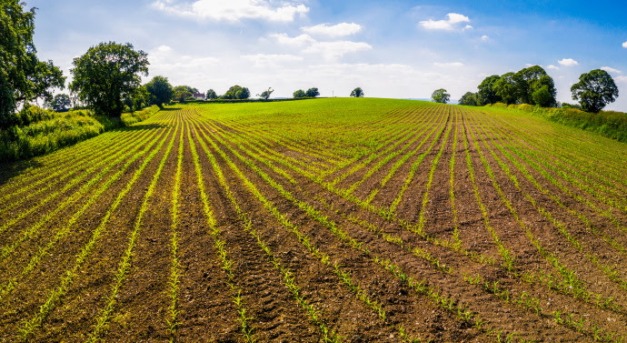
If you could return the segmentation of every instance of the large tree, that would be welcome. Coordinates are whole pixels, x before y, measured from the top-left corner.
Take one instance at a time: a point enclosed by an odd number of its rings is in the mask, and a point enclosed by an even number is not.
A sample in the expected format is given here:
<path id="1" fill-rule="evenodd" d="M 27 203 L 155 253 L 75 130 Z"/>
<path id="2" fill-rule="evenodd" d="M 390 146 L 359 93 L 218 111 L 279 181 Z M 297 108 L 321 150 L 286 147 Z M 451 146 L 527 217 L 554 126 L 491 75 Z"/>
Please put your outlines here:
<path id="1" fill-rule="evenodd" d="M 536 65 L 520 70 L 513 76 L 518 88 L 517 91 L 518 103 L 522 103 L 542 106 L 543 107 L 549 107 L 557 105 L 556 96 L 556 91 L 553 80 L 542 67 Z"/>
<path id="2" fill-rule="evenodd" d="M 612 77 L 605 71 L 600 69 L 597 69 L 581 75 L 578 82 L 573 85 L 571 89 L 573 99 L 578 101 L 583 109 L 588 112 L 597 113 L 601 110 L 608 104 L 615 101 L 619 94 L 618 89 Z"/>
<path id="3" fill-rule="evenodd" d="M 73 80 L 69 87 L 78 95 L 79 99 L 85 102 L 99 114 L 111 116 L 120 116 L 124 108 L 123 100 L 131 97 L 133 93 L 141 84 L 140 74 L 147 75 L 149 62 L 146 53 L 140 50 L 136 51 L 130 43 L 120 44 L 113 42 L 106 42 L 90 48 L 83 56 L 73 59 L 74 67 L 71 71 L 73 75 Z"/>
<path id="4" fill-rule="evenodd" d="M 52 99 L 51 88 L 64 88 L 65 80 L 60 69 L 50 61 L 44 62 L 39 60 L 36 55 L 36 49 L 33 42 L 35 8 L 25 11 L 18 0 L 0 0 L 0 127 L 5 127 L 12 124 L 15 111 L 20 102 L 27 102 L 41 97 L 49 103 Z"/>
<path id="5" fill-rule="evenodd" d="M 363 97 L 365 94 L 361 87 L 357 87 L 351 92 L 350 96 L 353 97 L 360 98 L 358 97 Z"/>
<path id="6" fill-rule="evenodd" d="M 519 88 L 516 79 L 515 74 L 511 72 L 504 74 L 494 83 L 493 88 L 495 91 L 497 96 L 499 96 L 501 100 L 507 104 L 514 104 L 518 101 L 519 97 Z"/>
<path id="7" fill-rule="evenodd" d="M 54 111 L 59 112 L 64 112 L 68 110 L 71 106 L 72 105 L 71 100 L 69 95 L 67 94 L 61 93 L 63 94 L 58 94 L 54 96 L 52 100 L 47 103 Z"/>
<path id="8" fill-rule="evenodd" d="M 493 104 L 497 102 L 501 101 L 500 95 L 499 97 L 494 88 L 495 83 L 500 79 L 500 75 L 492 75 L 487 77 L 482 81 L 478 87 L 477 97 L 478 105 L 482 105 Z"/>
<path id="9" fill-rule="evenodd" d="M 301 89 L 300 89 L 293 92 L 293 97 L 298 99 L 299 98 L 305 98 L 307 96 L 305 91 Z"/>
<path id="10" fill-rule="evenodd" d="M 432 94 L 432 100 L 438 103 L 442 103 L 447 104 L 450 99 L 450 95 L 447 91 L 446 89 L 436 89 Z"/>
<path id="11" fill-rule="evenodd" d="M 314 87 L 313 87 L 311 88 L 310 88 L 305 92 L 307 97 L 315 98 L 316 97 L 320 95 L 318 88 Z"/>
<path id="12" fill-rule="evenodd" d="M 264 100 L 268 100 L 269 99 L 271 95 L 274 91 L 270 86 L 268 89 L 264 91 L 260 94 L 256 95 L 259 97 Z"/>
<path id="13" fill-rule="evenodd" d="M 155 76 L 145 85 L 146 89 L 150 95 L 150 103 L 155 104 L 162 109 L 164 104 L 168 103 L 172 100 L 174 95 L 172 86 L 169 82 L 167 78 L 162 76 Z"/>
<path id="14" fill-rule="evenodd" d="M 194 92 L 194 88 L 191 87 L 186 85 L 178 85 L 180 86 L 175 86 L 173 89 L 173 99 L 181 103 L 185 103 L 188 99 L 193 97 L 195 93 Z"/>
<path id="15" fill-rule="evenodd" d="M 474 106 L 478 106 L 478 102 L 477 93 L 467 92 L 460 98 L 459 103 L 461 105 Z"/>
<path id="16" fill-rule="evenodd" d="M 218 97 L 217 93 L 212 89 L 209 89 L 206 93 L 206 99 L 211 100 L 217 99 Z"/>
<path id="17" fill-rule="evenodd" d="M 224 97 L 225 99 L 244 100 L 249 98 L 250 96 L 250 92 L 248 88 L 239 86 L 240 85 L 235 85 L 231 87 L 230 87 L 228 91 L 225 93 Z"/>

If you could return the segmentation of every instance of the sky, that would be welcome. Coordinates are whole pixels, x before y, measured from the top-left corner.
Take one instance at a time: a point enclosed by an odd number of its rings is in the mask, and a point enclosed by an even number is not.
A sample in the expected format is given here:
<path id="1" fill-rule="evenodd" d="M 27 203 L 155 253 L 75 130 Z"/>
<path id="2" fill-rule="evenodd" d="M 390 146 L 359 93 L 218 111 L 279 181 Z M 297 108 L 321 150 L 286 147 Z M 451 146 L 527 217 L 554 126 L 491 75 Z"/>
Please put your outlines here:
<path id="1" fill-rule="evenodd" d="M 605 109 L 627 111 L 627 2 L 603 0 L 590 1 L 574 0 L 476 0 L 386 1 L 354 0 L 26 0 L 26 7 L 38 7 L 35 22 L 35 43 L 40 59 L 54 61 L 69 78 L 73 60 L 101 42 L 129 43 L 148 54 L 150 74 L 144 80 L 160 75 L 167 77 L 172 85 L 188 85 L 204 92 L 211 88 L 221 95 L 234 84 L 248 87 L 254 96 L 271 87 L 275 90 L 272 97 L 290 97 L 295 90 L 317 87 L 322 96 L 348 96 L 355 87 L 361 87 L 367 97 L 412 98 L 429 98 L 434 89 L 445 88 L 455 100 L 468 91 L 473 91 L 486 76 L 519 70 L 532 65 L 541 65 L 555 81 L 558 101 L 573 103 L 570 88 L 582 73 L 601 68 L 610 73 L 619 89 L 619 99 Z"/>

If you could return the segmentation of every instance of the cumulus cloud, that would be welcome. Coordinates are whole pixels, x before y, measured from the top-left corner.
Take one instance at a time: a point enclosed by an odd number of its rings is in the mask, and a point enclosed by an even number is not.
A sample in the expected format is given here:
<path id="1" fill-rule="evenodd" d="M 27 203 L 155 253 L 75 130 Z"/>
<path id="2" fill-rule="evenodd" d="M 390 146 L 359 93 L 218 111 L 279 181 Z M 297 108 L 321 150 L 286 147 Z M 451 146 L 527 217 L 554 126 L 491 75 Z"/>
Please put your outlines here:
<path id="1" fill-rule="evenodd" d="M 622 47 L 627 49 L 627 41 L 625 41 L 624 43 L 623 41 Z"/>
<path id="2" fill-rule="evenodd" d="M 558 61 L 559 64 L 566 67 L 570 67 L 577 66 L 579 63 L 575 60 L 571 58 L 565 58 Z"/>
<path id="3" fill-rule="evenodd" d="M 286 54 L 257 54 L 253 55 L 246 55 L 242 56 L 242 59 L 252 62 L 255 67 L 262 67 L 277 66 L 292 63 L 297 63 L 303 61 L 303 57 L 294 55 Z"/>
<path id="4" fill-rule="evenodd" d="M 559 67 L 556 66 L 551 64 L 552 65 L 549 65 L 548 64 L 547 69 L 554 70 L 559 70 Z"/>
<path id="5" fill-rule="evenodd" d="M 292 37 L 284 33 L 278 33 L 268 35 L 275 40 L 280 44 L 295 47 L 301 47 L 312 44 L 318 41 L 306 34 L 302 34 L 298 36 Z"/>
<path id="6" fill-rule="evenodd" d="M 296 48 L 303 48 L 302 53 L 315 54 L 320 54 L 326 60 L 336 60 L 347 54 L 370 50 L 373 49 L 371 45 L 364 42 L 343 41 L 319 41 L 306 34 L 302 34 L 298 36 L 292 37 L 283 33 L 273 34 L 269 36 L 278 42 L 279 44 Z"/>
<path id="7" fill-rule="evenodd" d="M 247 19 L 255 19 L 276 22 L 291 22 L 299 15 L 304 15 L 309 12 L 309 8 L 303 4 L 291 3 L 284 3 L 278 4 L 274 1 L 264 0 L 230 0 L 226 1 L 204 0 L 187 1 L 173 0 L 157 0 L 152 3 L 153 8 L 168 13 L 178 16 L 204 20 L 236 22 Z"/>
<path id="8" fill-rule="evenodd" d="M 607 66 L 602 66 L 604 67 L 599 68 L 609 73 L 619 74 L 622 73 L 620 70 Z"/>
<path id="9" fill-rule="evenodd" d="M 434 66 L 442 68 L 457 68 L 462 67 L 465 65 L 461 62 L 436 62 L 435 61 Z"/>
<path id="10" fill-rule="evenodd" d="M 220 60 L 214 57 L 184 55 L 179 53 L 167 45 L 162 45 L 153 49 L 148 52 L 148 57 L 150 64 L 150 71 L 151 75 L 158 75 L 197 74 L 202 70 L 213 67 L 219 64 Z"/>
<path id="11" fill-rule="evenodd" d="M 490 37 L 487 35 L 482 35 L 480 39 L 482 39 L 480 40 L 484 42 L 488 42 L 490 41 Z"/>
<path id="12" fill-rule="evenodd" d="M 447 19 L 439 20 L 433 20 L 431 19 L 419 22 L 419 25 L 425 29 L 430 30 L 455 31 L 453 30 L 469 30 L 473 28 L 472 26 L 468 24 L 470 21 L 469 17 L 461 14 L 455 13 L 447 13 Z"/>
<path id="13" fill-rule="evenodd" d="M 349 36 L 358 33 L 362 30 L 362 26 L 358 24 L 354 23 L 340 23 L 334 25 L 324 24 L 314 25 L 316 26 L 303 27 L 302 30 L 306 33 L 313 35 L 319 35 L 331 37 L 340 37 Z"/>

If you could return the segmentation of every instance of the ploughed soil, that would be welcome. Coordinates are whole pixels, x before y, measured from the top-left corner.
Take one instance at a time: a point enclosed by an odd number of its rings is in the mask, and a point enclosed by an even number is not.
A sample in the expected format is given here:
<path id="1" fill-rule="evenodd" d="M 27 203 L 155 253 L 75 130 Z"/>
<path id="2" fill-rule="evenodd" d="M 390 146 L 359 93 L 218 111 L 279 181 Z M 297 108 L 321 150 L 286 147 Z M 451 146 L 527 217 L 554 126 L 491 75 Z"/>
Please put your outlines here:
<path id="1" fill-rule="evenodd" d="M 417 340 L 431 342 L 476 342 L 518 340 L 545 342 L 624 341 L 627 337 L 627 251 L 625 183 L 616 176 L 625 163 L 574 161 L 564 142 L 544 144 L 537 132 L 493 116 L 456 107 L 424 106 L 382 114 L 369 129 L 378 140 L 367 153 L 350 158 L 284 132 L 253 128 L 245 119 L 224 121 L 211 110 L 192 106 L 163 111 L 132 130 L 113 132 L 35 160 L 5 167 L 0 189 L 0 341 L 79 341 L 282 342 L 393 342 Z M 613 181 L 594 186 L 606 170 Z M 406 126 L 400 130 L 389 129 L 400 121 Z M 353 129 L 367 130 L 366 124 Z"/>

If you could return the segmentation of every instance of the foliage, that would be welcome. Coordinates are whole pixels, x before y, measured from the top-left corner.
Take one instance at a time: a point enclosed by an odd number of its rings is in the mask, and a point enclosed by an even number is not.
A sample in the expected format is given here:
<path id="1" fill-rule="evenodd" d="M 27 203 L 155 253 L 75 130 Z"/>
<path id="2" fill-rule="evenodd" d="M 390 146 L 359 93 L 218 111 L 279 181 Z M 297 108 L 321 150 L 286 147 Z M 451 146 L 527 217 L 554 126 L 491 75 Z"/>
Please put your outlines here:
<path id="1" fill-rule="evenodd" d="M 478 106 L 478 97 L 477 93 L 467 92 L 460 98 L 459 103 L 461 105 L 474 106 Z"/>
<path id="2" fill-rule="evenodd" d="M 445 90 L 447 89 L 437 89 L 432 93 L 431 97 L 434 102 L 446 104 L 450 99 L 450 94 Z"/>
<path id="3" fill-rule="evenodd" d="M 174 96 L 174 92 L 172 86 L 169 82 L 167 78 L 162 76 L 155 76 L 145 85 L 146 89 L 150 95 L 150 105 L 157 105 L 161 110 L 163 107 L 163 105 L 171 102 Z"/>
<path id="4" fill-rule="evenodd" d="M 309 97 L 313 98 L 319 96 L 320 94 L 318 90 L 318 88 L 312 87 L 313 88 L 309 88 L 305 93 L 307 97 Z"/>
<path id="5" fill-rule="evenodd" d="M 142 109 L 150 104 L 150 94 L 145 86 L 140 86 L 134 90 L 129 94 L 127 96 L 123 101 L 125 105 L 125 111 L 133 112 Z"/>
<path id="6" fill-rule="evenodd" d="M 12 117 L 19 103 L 26 103 L 42 96 L 47 102 L 52 100 L 51 88 L 64 88 L 65 79 L 60 69 L 53 65 L 52 61 L 43 62 L 38 60 L 35 47 L 33 42 L 35 9 L 23 12 L 22 3 L 16 0 L 3 0 L 0 4 L 1 8 L 0 13 L 0 128 L 13 125 Z"/>
<path id="7" fill-rule="evenodd" d="M 161 109 L 157 105 L 153 105 L 140 111 L 136 111 L 129 113 L 123 113 L 121 116 L 121 120 L 124 126 L 129 126 L 147 119 L 159 111 Z"/>
<path id="8" fill-rule="evenodd" d="M 573 85 L 571 89 L 573 99 L 578 101 L 583 109 L 588 112 L 597 113 L 605 107 L 606 105 L 615 101 L 619 94 L 618 89 L 612 77 L 605 71 L 600 69 L 597 69 L 581 75 L 578 82 Z"/>
<path id="9" fill-rule="evenodd" d="M 299 98 L 303 98 L 307 97 L 307 96 L 306 92 L 301 89 L 298 89 L 300 90 L 296 90 L 293 94 L 293 97 L 298 99 Z"/>
<path id="10" fill-rule="evenodd" d="M 179 101 L 177 102 L 185 103 L 187 100 L 192 98 L 194 94 L 194 90 L 192 87 L 184 85 L 178 85 L 180 86 L 175 86 L 173 89 L 173 94 L 174 100 Z"/>
<path id="11" fill-rule="evenodd" d="M 64 112 L 68 110 L 72 107 L 72 101 L 70 98 L 70 96 L 64 93 L 62 93 L 54 96 L 51 101 L 47 101 L 46 104 L 46 108 L 51 108 L 56 112 Z"/>
<path id="12" fill-rule="evenodd" d="M 519 88 L 516 79 L 515 75 L 512 71 L 501 76 L 494 84 L 493 88 L 498 96 L 507 104 L 513 104 L 517 102 L 519 95 Z"/>
<path id="13" fill-rule="evenodd" d="M 365 94 L 362 88 L 358 87 L 353 90 L 352 91 L 350 94 L 351 97 L 355 97 L 357 98 L 364 97 Z"/>
<path id="14" fill-rule="evenodd" d="M 482 105 L 493 104 L 501 101 L 501 97 L 496 93 L 495 86 L 496 82 L 500 79 L 500 75 L 492 75 L 487 77 L 482 81 L 478 87 L 478 91 L 477 96 L 478 105 Z"/>
<path id="15" fill-rule="evenodd" d="M 217 93 L 212 89 L 209 89 L 206 93 L 206 99 L 211 100 L 217 99 L 218 97 Z"/>
<path id="16" fill-rule="evenodd" d="M 505 108 L 528 112 L 538 115 L 550 121 L 596 133 L 609 138 L 622 142 L 627 142 L 627 113 L 609 111 L 602 111 L 597 114 L 583 111 L 571 105 L 567 104 L 561 108 L 546 108 L 534 107 L 522 104 L 506 106 L 502 104 L 496 104 L 492 107 L 499 108 Z"/>
<path id="17" fill-rule="evenodd" d="M 71 71 L 73 75 L 73 80 L 69 88 L 77 94 L 80 100 L 85 102 L 98 114 L 119 117 L 123 111 L 124 107 L 123 99 L 131 98 L 134 91 L 140 87 L 140 74 L 147 75 L 149 63 L 145 51 L 135 51 L 130 43 L 124 45 L 113 42 L 99 44 L 89 48 L 87 52 L 73 61 L 74 67 Z"/>
<path id="18" fill-rule="evenodd" d="M 240 85 L 235 85 L 231 87 L 230 87 L 223 97 L 225 99 L 240 100 L 244 100 L 249 98 L 250 96 L 250 92 L 248 88 L 239 86 Z"/>
<path id="19" fill-rule="evenodd" d="M 268 89 L 264 91 L 260 94 L 256 95 L 259 97 L 264 100 L 268 100 L 269 99 L 271 95 L 274 91 L 270 86 Z"/>
<path id="20" fill-rule="evenodd" d="M 24 126 L 12 126 L 4 130 L 0 130 L 0 161 L 7 161 L 23 159 L 44 154 L 97 135 L 104 131 L 104 126 L 87 112 L 83 110 L 60 113 L 49 111 L 33 106 L 29 106 L 17 114 Z"/>
<path id="21" fill-rule="evenodd" d="M 516 73 L 514 77 L 518 87 L 517 92 L 518 98 L 517 102 L 522 103 L 542 106 L 543 107 L 553 107 L 557 105 L 556 97 L 556 91 L 553 80 L 542 67 L 536 65 L 521 70 Z"/>

